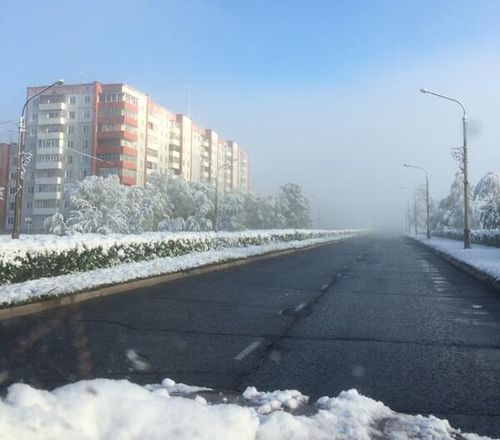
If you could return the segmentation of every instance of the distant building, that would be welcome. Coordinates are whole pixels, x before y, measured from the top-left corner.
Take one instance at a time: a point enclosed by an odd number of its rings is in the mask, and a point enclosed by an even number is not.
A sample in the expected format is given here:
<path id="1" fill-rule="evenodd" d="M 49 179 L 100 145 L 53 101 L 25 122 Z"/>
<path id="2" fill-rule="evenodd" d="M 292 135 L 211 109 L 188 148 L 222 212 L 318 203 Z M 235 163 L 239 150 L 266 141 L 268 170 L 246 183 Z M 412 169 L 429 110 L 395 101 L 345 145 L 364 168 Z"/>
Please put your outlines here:
<path id="1" fill-rule="evenodd" d="M 45 219 L 59 210 L 63 213 L 68 207 L 64 206 L 63 187 L 91 175 L 109 176 L 113 174 L 118 175 L 122 184 L 143 186 L 152 172 L 178 176 L 193 181 L 214 182 L 219 168 L 231 160 L 231 164 L 219 170 L 219 188 L 223 191 L 238 189 L 248 191 L 248 153 L 239 147 L 236 142 L 224 140 L 215 130 L 199 127 L 186 115 L 174 113 L 155 103 L 145 94 L 125 84 L 105 84 L 96 82 L 87 84 L 55 86 L 30 102 L 27 109 L 26 124 L 26 152 L 33 155 L 25 177 L 21 223 L 21 230 L 25 229 L 25 217 L 31 218 L 31 231 L 41 231 Z M 17 150 L 10 149 L 10 167 L 5 175 L 3 167 L 1 177 L 8 175 L 4 215 L 0 220 L 7 229 L 12 229 Z M 28 97 L 42 90 L 44 86 L 27 88 Z"/>

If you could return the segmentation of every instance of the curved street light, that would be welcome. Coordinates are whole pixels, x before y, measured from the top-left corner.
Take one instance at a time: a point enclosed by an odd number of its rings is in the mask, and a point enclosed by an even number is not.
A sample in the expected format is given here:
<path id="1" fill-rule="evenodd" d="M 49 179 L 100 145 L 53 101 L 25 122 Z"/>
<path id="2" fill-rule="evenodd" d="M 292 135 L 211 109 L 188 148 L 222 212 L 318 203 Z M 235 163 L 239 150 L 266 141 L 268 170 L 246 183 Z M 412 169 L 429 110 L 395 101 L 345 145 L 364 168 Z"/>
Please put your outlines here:
<path id="1" fill-rule="evenodd" d="M 469 249 L 471 245 L 470 217 L 469 198 L 468 166 L 467 132 L 467 115 L 466 110 L 462 102 L 457 99 L 422 88 L 420 91 L 425 94 L 429 94 L 444 99 L 454 102 L 460 106 L 463 112 L 462 122 L 463 128 L 463 148 L 461 156 L 463 165 L 462 164 L 464 179 L 464 249 Z"/>
<path id="2" fill-rule="evenodd" d="M 44 88 L 27 99 L 23 106 L 19 120 L 18 133 L 18 154 L 17 158 L 15 196 L 14 221 L 12 235 L 12 239 L 18 239 L 19 237 L 22 200 L 24 176 L 27 166 L 31 160 L 31 155 L 25 157 L 25 134 L 26 130 L 25 123 L 25 114 L 26 108 L 29 102 L 46 91 L 56 86 L 61 86 L 65 82 L 61 79 Z"/>
<path id="3" fill-rule="evenodd" d="M 422 167 L 409 164 L 403 164 L 404 167 L 411 168 L 419 169 L 425 173 L 426 181 L 426 212 L 427 234 L 427 239 L 431 239 L 430 218 L 430 207 L 429 186 L 429 182 L 428 173 L 426 169 Z"/>

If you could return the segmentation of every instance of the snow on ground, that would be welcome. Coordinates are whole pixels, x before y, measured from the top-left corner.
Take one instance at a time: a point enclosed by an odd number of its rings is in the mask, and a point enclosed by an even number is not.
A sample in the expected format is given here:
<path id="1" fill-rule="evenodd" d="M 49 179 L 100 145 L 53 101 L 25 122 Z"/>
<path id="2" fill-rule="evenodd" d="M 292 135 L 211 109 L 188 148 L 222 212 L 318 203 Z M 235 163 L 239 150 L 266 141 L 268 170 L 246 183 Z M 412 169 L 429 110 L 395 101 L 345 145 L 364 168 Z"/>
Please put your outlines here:
<path id="1" fill-rule="evenodd" d="M 413 238 L 415 238 L 423 243 L 449 255 L 459 260 L 472 266 L 478 270 L 494 278 L 495 280 L 500 281 L 500 248 L 496 248 L 477 244 L 472 244 L 471 249 L 463 249 L 463 241 L 441 238 L 433 238 L 429 239 L 421 235 Z"/>
<path id="2" fill-rule="evenodd" d="M 314 410 L 311 416 L 295 415 L 277 408 L 267 413 L 260 413 L 259 407 L 231 404 L 210 404 L 202 396 L 173 396 L 170 391 L 176 384 L 170 380 L 164 380 L 161 385 L 143 387 L 124 380 L 95 379 L 66 385 L 52 391 L 38 390 L 24 384 L 15 384 L 9 387 L 7 396 L 0 401 L 0 439 L 53 440 L 63 439 L 82 440 L 126 440 L 139 439 L 144 440 L 187 439 L 206 440 L 281 440 L 325 440 L 340 439 L 347 440 L 390 439 L 465 439 L 472 440 L 487 439 L 473 434 L 461 434 L 459 430 L 451 428 L 448 422 L 434 417 L 413 416 L 395 413 L 382 403 L 363 396 L 354 389 L 341 393 L 335 398 L 323 397 L 313 404 Z M 286 394 L 305 406 L 308 398 L 295 391 L 261 393 L 252 388 L 246 392 L 250 400 L 258 396 L 258 405 L 270 404 Z M 192 393 L 193 388 L 179 383 L 178 390 L 183 388 Z"/>
<path id="3" fill-rule="evenodd" d="M 53 297 L 97 288 L 101 286 L 126 282 L 132 280 L 144 278 L 181 271 L 207 265 L 264 254 L 269 252 L 290 249 L 296 249 L 326 242 L 338 240 L 360 233 L 354 232 L 349 233 L 342 231 L 338 237 L 328 237 L 286 242 L 277 242 L 265 245 L 229 248 L 204 252 L 197 252 L 175 257 L 158 258 L 153 260 L 122 264 L 117 266 L 61 276 L 43 278 L 20 283 L 0 286 L 0 303 L 5 305 L 24 302 L 43 297 Z M 49 236 L 37 236 L 35 242 L 40 247 L 40 241 L 44 242 L 43 246 L 50 246 L 50 243 L 57 243 L 57 247 L 65 245 L 63 240 L 59 237 Z M 69 237 L 69 241 L 82 240 L 80 236 Z M 30 239 L 26 239 L 26 248 L 34 245 Z M 99 236 L 103 243 L 107 243 L 108 236 Z M 119 237 L 124 240 L 129 239 L 125 236 Z M 13 246 L 7 239 L 8 246 Z M 181 234 L 185 237 L 190 234 Z M 22 241 L 19 248 L 23 247 Z"/>

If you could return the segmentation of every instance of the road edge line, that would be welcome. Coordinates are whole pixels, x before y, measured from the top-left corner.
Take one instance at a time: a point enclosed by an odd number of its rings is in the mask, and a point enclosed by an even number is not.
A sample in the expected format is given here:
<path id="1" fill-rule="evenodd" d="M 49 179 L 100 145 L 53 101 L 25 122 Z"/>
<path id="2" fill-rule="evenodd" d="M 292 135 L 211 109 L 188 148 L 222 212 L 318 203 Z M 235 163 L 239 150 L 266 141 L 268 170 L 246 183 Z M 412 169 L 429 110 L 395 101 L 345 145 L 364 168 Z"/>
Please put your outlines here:
<path id="1" fill-rule="evenodd" d="M 500 281 L 495 279 L 494 277 L 487 273 L 478 269 L 470 264 L 456 258 L 426 243 L 415 238 L 410 236 L 405 236 L 409 239 L 424 248 L 430 250 L 435 254 L 445 260 L 452 265 L 456 267 L 477 279 L 489 287 L 499 292 L 500 292 Z"/>

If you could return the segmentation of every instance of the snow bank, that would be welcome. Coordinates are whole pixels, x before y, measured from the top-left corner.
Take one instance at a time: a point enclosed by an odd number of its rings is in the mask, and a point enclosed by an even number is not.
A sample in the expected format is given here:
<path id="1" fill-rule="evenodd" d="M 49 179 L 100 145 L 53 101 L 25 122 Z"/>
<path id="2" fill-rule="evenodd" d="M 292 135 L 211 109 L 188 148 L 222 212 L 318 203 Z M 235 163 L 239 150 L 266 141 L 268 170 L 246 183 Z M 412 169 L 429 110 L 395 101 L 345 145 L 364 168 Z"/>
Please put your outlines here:
<path id="1" fill-rule="evenodd" d="M 452 239 L 436 238 L 427 239 L 423 236 L 417 236 L 416 239 L 429 246 L 471 266 L 500 282 L 500 248 L 496 248 L 477 244 L 472 245 L 471 249 L 463 249 L 463 242 Z"/>
<path id="2" fill-rule="evenodd" d="M 202 252 L 194 252 L 184 255 L 174 257 L 156 258 L 151 260 L 128 263 L 106 268 L 65 275 L 42 278 L 19 283 L 0 286 L 0 304 L 6 305 L 31 301 L 36 299 L 60 296 L 113 284 L 191 269 L 209 264 L 219 263 L 263 254 L 274 251 L 300 248 L 353 236 L 360 233 L 359 231 L 339 231 L 334 233 L 330 232 L 321 238 L 279 242 L 257 246 L 238 247 Z M 55 237 L 38 236 L 34 239 L 35 243 L 39 241 L 58 242 Z M 32 240 L 27 240 L 27 248 L 33 244 Z M 76 236 L 74 239 L 80 242 L 82 236 Z M 106 244 L 108 236 L 101 236 Z M 128 236 L 120 236 L 120 239 L 128 240 Z M 252 231 L 244 234 L 258 234 Z M 180 234 L 184 236 L 191 234 Z"/>
<path id="3" fill-rule="evenodd" d="M 141 386 L 122 380 L 95 379 L 67 385 L 50 392 L 36 389 L 24 384 L 15 384 L 10 387 L 6 398 L 0 401 L 0 439 L 56 440 L 60 439 L 85 440 L 109 439 L 124 440 L 135 439 L 148 440 L 159 439 L 269 440 L 321 440 L 325 439 L 366 440 L 377 438 L 404 439 L 456 439 L 461 432 L 450 427 L 449 422 L 432 417 L 414 416 L 395 413 L 383 404 L 361 395 L 355 389 L 340 393 L 336 398 L 323 397 L 312 405 L 314 415 L 308 416 L 295 415 L 277 408 L 265 413 L 258 410 L 262 405 L 269 404 L 285 396 L 293 399 L 300 405 L 305 405 L 308 399 L 297 391 L 261 393 L 252 388 L 246 391 L 248 405 L 224 404 L 208 404 L 207 399 L 197 394 L 199 389 L 176 384 L 170 380 L 164 380 L 161 385 Z M 172 396 L 172 390 L 177 386 L 176 390 L 185 389 L 185 396 Z M 484 438 L 471 434 L 465 434 L 461 438 L 470 440 Z M 258 397 L 258 406 L 252 406 L 252 400 Z"/>

